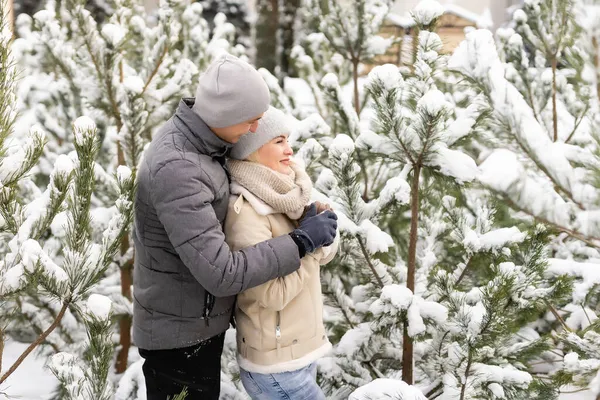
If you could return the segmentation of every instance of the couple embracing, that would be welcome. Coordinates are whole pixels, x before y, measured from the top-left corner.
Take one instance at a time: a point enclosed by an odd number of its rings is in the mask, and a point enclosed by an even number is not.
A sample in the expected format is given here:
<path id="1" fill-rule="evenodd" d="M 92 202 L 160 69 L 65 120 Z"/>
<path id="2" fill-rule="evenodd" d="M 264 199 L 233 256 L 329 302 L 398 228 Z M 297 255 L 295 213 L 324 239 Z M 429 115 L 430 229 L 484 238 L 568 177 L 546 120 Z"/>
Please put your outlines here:
<path id="1" fill-rule="evenodd" d="M 269 89 L 259 73 L 245 62 L 227 54 L 213 62 L 200 78 L 195 99 L 182 99 L 173 117 L 158 131 L 146 152 L 138 173 L 138 189 L 135 202 L 134 240 L 135 246 L 133 338 L 142 357 L 148 400 L 167 400 L 187 388 L 189 400 L 217 400 L 220 392 L 220 362 L 225 332 L 234 320 L 237 326 L 237 347 L 242 383 L 252 399 L 320 400 L 326 398 L 316 382 L 316 361 L 331 348 L 323 326 L 320 266 L 334 258 L 337 247 L 336 236 L 337 216 L 326 204 L 310 203 L 312 182 L 299 161 L 294 161 L 288 139 L 292 126 L 285 114 L 270 106 Z"/>

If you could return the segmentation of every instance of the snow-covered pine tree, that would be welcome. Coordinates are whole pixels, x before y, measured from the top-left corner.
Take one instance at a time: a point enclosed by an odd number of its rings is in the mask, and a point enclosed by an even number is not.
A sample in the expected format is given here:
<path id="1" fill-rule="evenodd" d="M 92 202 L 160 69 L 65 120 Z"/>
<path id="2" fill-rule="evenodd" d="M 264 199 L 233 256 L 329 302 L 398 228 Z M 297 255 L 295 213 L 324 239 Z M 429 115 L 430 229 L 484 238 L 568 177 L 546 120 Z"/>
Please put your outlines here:
<path id="1" fill-rule="evenodd" d="M 70 334 L 79 342 L 69 350 L 79 350 L 74 353 L 60 352 L 53 356 L 50 366 L 61 383 L 60 391 L 68 399 L 89 398 L 112 399 L 112 385 L 107 378 L 113 358 L 112 323 L 109 318 L 111 302 L 107 296 L 92 294 L 118 250 L 120 241 L 132 221 L 134 177 L 126 166 L 119 167 L 116 177 L 111 178 L 118 191 L 114 215 L 97 243 L 91 240 L 90 218 L 90 201 L 94 185 L 95 153 L 100 149 L 95 127 L 86 116 L 76 120 L 73 128 L 78 138 L 75 152 L 58 157 L 47 188 L 43 193 L 27 178 L 20 173 L 30 173 L 33 150 L 43 150 L 43 142 L 35 143 L 43 136 L 40 130 L 34 129 L 23 150 L 14 152 L 2 160 L 2 176 L 6 178 L 1 207 L 6 229 L 3 233 L 9 240 L 2 254 L 2 267 L 0 284 L 3 300 L 2 327 L 10 336 L 15 312 L 31 306 L 23 301 L 28 296 L 22 296 L 28 289 L 43 294 L 48 307 L 54 312 L 51 318 L 38 321 L 43 330 L 12 366 L 7 366 L 0 379 L 0 383 L 10 384 L 10 376 L 30 353 L 46 341 L 59 325 L 76 318 L 85 325 L 84 337 L 76 337 L 75 331 Z M 63 237 L 48 236 L 49 229 L 64 231 Z"/>
<path id="2" fill-rule="evenodd" d="M 49 135 L 49 140 L 37 171 L 36 183 L 45 184 L 58 156 L 74 150 L 73 134 L 68 128 L 70 122 L 82 114 L 94 119 L 101 148 L 97 155 L 94 175 L 98 190 L 94 192 L 91 202 L 91 230 L 94 237 L 102 234 L 115 211 L 114 205 L 118 195 L 117 185 L 110 178 L 119 166 L 126 165 L 134 172 L 142 156 L 143 149 L 150 139 L 154 130 L 169 118 L 181 97 L 193 96 L 197 76 L 213 58 L 225 51 L 240 56 L 244 48 L 234 45 L 235 28 L 219 13 L 215 18 L 212 32 L 203 16 L 201 4 L 188 1 L 162 1 L 155 15 L 147 14 L 142 1 L 120 0 L 115 2 L 115 13 L 104 23 L 98 24 L 79 0 L 58 2 L 51 1 L 32 18 L 23 14 L 17 21 L 18 40 L 14 43 L 25 77 L 19 87 L 22 115 L 17 126 L 17 135 L 22 135 L 21 127 L 38 122 Z M 119 320 L 119 351 L 116 361 L 116 372 L 121 373 L 127 368 L 130 345 L 131 287 L 131 270 L 133 263 L 133 252 L 128 235 L 124 235 L 116 258 L 105 272 L 98 291 L 114 300 L 113 317 Z M 41 329 L 40 325 L 54 314 L 43 297 L 33 291 L 26 294 L 29 306 L 18 313 L 20 324 L 15 324 L 15 331 L 22 335 Z M 71 326 L 59 326 L 60 335 L 48 339 L 54 353 L 76 345 L 72 331 L 83 330 L 82 321 L 75 320 Z"/>
<path id="3" fill-rule="evenodd" d="M 85 0 L 86 8 L 90 11 L 92 16 L 98 23 L 103 21 L 114 12 L 111 2 L 103 0 Z M 43 8 L 45 4 L 45 0 L 14 0 L 12 1 L 15 17 L 23 13 L 32 16 Z"/>
<path id="4" fill-rule="evenodd" d="M 236 41 L 247 48 L 251 48 L 250 34 L 251 36 L 247 2 L 240 0 L 201 0 L 200 3 L 203 8 L 202 16 L 210 24 L 210 28 L 214 30 L 214 26 L 215 17 L 220 13 L 224 14 L 226 18 L 236 29 Z"/>
<path id="5" fill-rule="evenodd" d="M 50 366 L 61 383 L 63 398 L 71 399 L 90 398 L 108 400 L 112 398 L 112 383 L 107 379 L 114 352 L 110 316 L 111 302 L 109 298 L 93 292 L 118 251 L 120 242 L 133 219 L 134 174 L 125 166 L 120 166 L 115 176 L 106 176 L 116 193 L 115 209 L 106 229 L 96 238 L 90 228 L 90 206 L 95 184 L 95 170 L 100 168 L 95 162 L 100 146 L 95 125 L 88 117 L 78 118 L 73 125 L 75 150 L 57 158 L 45 190 L 39 189 L 32 180 L 32 171 L 44 149 L 46 139 L 43 130 L 38 127 L 32 128 L 28 137 L 19 137 L 13 133 L 17 113 L 15 91 L 16 67 L 12 58 L 10 44 L 12 35 L 0 11 L 0 91 L 4 100 L 0 110 L 0 237 L 0 296 L 2 300 L 2 312 L 0 316 L 0 359 L 5 336 L 10 336 L 14 327 L 14 314 L 31 305 L 25 302 L 27 290 L 42 293 L 53 315 L 41 322 L 32 342 L 12 365 L 0 366 L 0 391 L 10 393 L 10 378 L 27 356 L 56 332 L 56 328 L 67 320 L 77 318 L 87 327 L 79 345 L 84 350 L 74 354 L 63 352 L 53 355 Z"/>
<path id="6" fill-rule="evenodd" d="M 330 131 L 323 121 L 330 125 L 334 131 L 341 132 L 346 128 L 337 128 L 336 108 L 338 104 L 336 100 L 331 101 L 329 98 L 342 95 L 324 85 L 326 75 L 335 76 L 340 86 L 352 85 L 349 89 L 354 95 L 354 107 L 365 105 L 366 99 L 359 100 L 359 72 L 365 63 L 370 61 L 374 55 L 381 54 L 393 43 L 393 39 L 385 39 L 378 35 L 379 29 L 384 17 L 387 13 L 389 2 L 378 0 L 363 0 L 356 2 L 356 8 L 345 8 L 336 2 L 305 0 L 298 12 L 303 20 L 316 31 L 299 38 L 300 45 L 295 46 L 291 54 L 295 66 L 301 78 L 312 92 L 312 99 L 307 100 L 315 107 L 305 107 L 306 100 L 289 91 L 284 82 L 283 89 L 279 84 L 278 80 L 266 70 L 261 71 L 271 90 L 274 105 L 279 107 L 303 121 L 291 139 L 293 145 L 302 143 L 299 139 L 313 139 L 326 138 Z M 362 149 L 357 149 L 364 191 L 363 198 L 367 199 L 371 184 L 368 180 L 367 154 L 362 155 Z M 359 133 L 358 125 L 354 125 L 354 120 L 348 122 L 352 129 L 345 131 L 355 141 Z M 318 150 L 312 141 L 303 151 L 316 155 Z M 375 175 L 377 171 L 368 171 Z"/>
<path id="7" fill-rule="evenodd" d="M 300 21 L 298 12 L 301 0 L 257 0 L 255 4 L 256 13 L 252 18 L 253 22 L 254 49 L 252 48 L 253 59 L 258 68 L 265 68 L 281 80 L 290 75 L 294 75 L 294 66 L 291 62 L 291 54 L 297 35 L 302 33 L 305 28 Z"/>
<path id="8" fill-rule="evenodd" d="M 280 20 L 281 34 L 280 38 L 281 42 L 280 78 L 287 76 L 297 76 L 294 67 L 291 56 L 296 39 L 296 36 L 301 34 L 303 28 L 299 11 L 302 1 L 303 0 L 290 0 L 282 2 L 282 6 L 280 10 Z"/>
<path id="9" fill-rule="evenodd" d="M 597 30 L 598 19 L 588 18 L 595 13 L 585 1 L 530 0 L 514 13 L 512 22 L 508 28 L 498 30 L 498 47 L 488 31 L 477 31 L 469 34 L 452 58 L 451 67 L 459 71 L 471 84 L 472 89 L 484 99 L 489 111 L 487 120 L 488 134 L 483 137 L 478 158 L 482 172 L 479 181 L 487 187 L 495 197 L 515 212 L 507 213 L 510 220 L 528 224 L 540 221 L 553 231 L 552 252 L 547 273 L 556 276 L 569 273 L 576 281 L 571 301 L 553 305 L 551 314 L 539 323 L 538 331 L 546 333 L 558 321 L 562 326 L 556 340 L 564 339 L 561 351 L 547 363 L 554 369 L 562 370 L 556 377 L 568 382 L 573 378 L 584 388 L 598 372 L 600 364 L 598 340 L 597 313 L 599 309 L 598 276 L 590 271 L 598 268 L 600 242 L 598 216 L 599 199 L 598 192 L 600 114 L 598 106 L 597 81 L 597 60 L 593 43 Z M 597 378 L 590 383 L 593 393 L 600 394 L 600 384 Z M 580 20 L 586 29 L 581 29 Z"/>
<path id="10" fill-rule="evenodd" d="M 8 253 L 8 231 L 17 229 L 16 224 L 10 225 L 14 221 L 11 217 L 20 206 L 15 200 L 19 191 L 19 184 L 40 157 L 45 141 L 44 134 L 37 130 L 32 131 L 19 152 L 15 143 L 11 145 L 13 129 L 17 115 L 16 104 L 16 89 L 17 71 L 10 47 L 12 39 L 12 34 L 6 14 L 5 2 L 0 7 L 0 94 L 4 100 L 0 106 L 0 239 L 0 254 L 4 255 Z M 12 286 L 12 281 L 5 265 L 6 260 L 2 259 L 0 263 L 0 305 L 1 310 L 0 317 L 0 378 L 3 372 L 2 358 L 10 315 L 8 311 L 8 305 L 10 298 L 7 294 Z"/>
<path id="11" fill-rule="evenodd" d="M 534 367 L 549 344 L 528 327 L 540 312 L 569 293 L 569 281 L 562 277 L 549 279 L 545 274 L 546 248 L 544 230 L 525 233 L 513 227 L 499 228 L 494 221 L 494 209 L 481 198 L 481 192 L 464 185 L 478 174 L 475 163 L 461 148 L 473 134 L 486 107 L 480 98 L 464 109 L 453 103 L 454 97 L 438 90 L 449 86 L 445 56 L 440 56 L 441 39 L 431 31 L 444 9 L 436 2 L 423 1 L 413 14 L 421 29 L 413 73 L 404 77 L 396 66 L 389 65 L 373 70 L 368 86 L 374 109 L 374 132 L 367 131 L 334 74 L 325 75 L 319 83 L 324 106 L 332 112 L 327 118 L 332 130 L 318 129 L 320 144 L 299 148 L 300 157 L 321 163 L 314 198 L 331 203 L 338 213 L 342 247 L 338 259 L 323 269 L 323 288 L 327 303 L 325 319 L 334 348 L 332 356 L 320 361 L 320 382 L 329 398 L 435 398 L 456 399 L 506 397 L 550 399 L 557 393 L 556 384 L 544 384 Z M 278 102 L 295 115 L 302 115 L 273 80 L 268 80 Z M 295 134 L 305 139 L 309 128 Z"/>
<path id="12" fill-rule="evenodd" d="M 358 0 L 354 2 L 353 7 L 348 7 L 342 2 L 331 0 L 305 0 L 302 13 L 308 25 L 318 26 L 318 31 L 305 37 L 306 46 L 295 48 L 292 53 L 301 76 L 314 79 L 312 69 L 329 73 L 337 73 L 340 69 L 344 71 L 344 64 L 349 63 L 352 72 L 351 76 L 353 83 L 353 105 L 356 111 L 360 112 L 361 106 L 365 102 L 360 100 L 358 80 L 360 72 L 361 64 L 371 60 L 375 55 L 383 54 L 394 43 L 394 38 L 384 38 L 378 35 L 382 23 L 387 13 L 390 4 L 390 0 Z M 307 52 L 303 48 L 308 50 L 309 59 L 304 57 Z"/>
<path id="13" fill-rule="evenodd" d="M 576 14 L 578 22 L 583 31 L 588 35 L 589 39 L 588 43 L 582 43 L 591 56 L 595 74 L 596 90 L 598 97 L 600 97 L 600 22 L 600 4 L 595 0 L 580 0 L 580 4 L 584 7 L 578 7 L 576 10 Z"/>
<path id="14" fill-rule="evenodd" d="M 295 28 L 295 45 L 290 52 L 291 61 L 299 77 L 307 83 L 313 96 L 314 111 L 296 103 L 296 94 L 286 95 L 288 90 L 285 84 L 288 77 L 280 81 L 280 76 L 275 74 L 278 79 L 274 80 L 268 75 L 273 75 L 272 70 L 262 72 L 270 86 L 275 105 L 300 118 L 304 118 L 316 111 L 327 120 L 333 111 L 328 108 L 322 93 L 321 80 L 328 73 L 334 73 L 343 87 L 350 81 L 354 86 L 350 89 L 360 93 L 361 89 L 359 79 L 364 63 L 371 61 L 372 57 L 383 52 L 393 43 L 393 39 L 385 39 L 378 35 L 380 26 L 387 12 L 389 1 L 368 0 L 356 2 L 358 8 L 342 7 L 343 15 L 336 14 L 341 6 L 336 2 L 309 0 L 303 0 L 296 11 L 297 25 L 301 25 L 302 29 Z M 366 99 L 359 99 L 359 104 L 365 104 Z M 345 36 L 335 39 L 340 32 Z M 284 5 L 284 14 L 288 5 Z M 357 69 L 352 68 L 354 62 Z M 279 87 L 281 82 L 285 88 Z M 327 30 L 322 32 L 322 27 Z M 285 18 L 291 19 L 291 15 Z"/>
<path id="15" fill-rule="evenodd" d="M 255 58 L 257 67 L 261 68 L 265 68 L 274 74 L 278 75 L 279 57 L 280 52 L 279 46 L 280 42 L 279 33 L 280 35 L 279 22 L 279 0 L 256 0 L 256 20 L 254 26 L 254 43 L 256 50 Z"/>

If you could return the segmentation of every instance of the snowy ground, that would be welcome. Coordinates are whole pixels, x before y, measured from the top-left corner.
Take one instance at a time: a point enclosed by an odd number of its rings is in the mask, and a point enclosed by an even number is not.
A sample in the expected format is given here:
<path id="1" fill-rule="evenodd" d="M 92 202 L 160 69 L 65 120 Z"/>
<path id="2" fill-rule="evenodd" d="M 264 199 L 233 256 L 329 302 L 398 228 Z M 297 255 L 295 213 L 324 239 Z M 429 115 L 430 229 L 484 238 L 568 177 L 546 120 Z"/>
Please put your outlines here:
<path id="1" fill-rule="evenodd" d="M 8 399 L 15 400 L 44 400 L 50 398 L 53 389 L 56 385 L 57 381 L 50 371 L 44 367 L 44 360 L 36 358 L 33 354 L 26 358 L 21 366 L 11 375 L 6 384 L 0 388 L 0 400 Z M 6 344 L 2 358 L 3 371 L 13 364 L 20 354 L 26 349 L 27 344 L 9 341 Z"/>
<path id="2" fill-rule="evenodd" d="M 45 400 L 50 398 L 52 391 L 56 384 L 56 380 L 49 370 L 44 367 L 44 361 L 35 357 L 31 354 L 8 380 L 9 384 L 0 388 L 0 400 Z M 26 344 L 8 341 L 6 345 L 2 360 L 2 364 L 5 368 L 11 365 L 28 345 Z M 595 400 L 593 395 L 588 392 L 578 392 L 570 394 L 564 394 L 560 396 L 559 400 Z"/>

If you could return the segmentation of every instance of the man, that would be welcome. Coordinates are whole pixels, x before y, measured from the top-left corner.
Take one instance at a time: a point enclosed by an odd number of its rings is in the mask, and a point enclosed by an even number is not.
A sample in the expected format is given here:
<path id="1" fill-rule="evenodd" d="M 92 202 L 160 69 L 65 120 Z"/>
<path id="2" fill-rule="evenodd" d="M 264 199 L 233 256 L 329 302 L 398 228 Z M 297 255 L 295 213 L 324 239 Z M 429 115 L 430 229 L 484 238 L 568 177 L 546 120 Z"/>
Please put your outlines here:
<path id="1" fill-rule="evenodd" d="M 188 390 L 187 400 L 219 399 L 220 381 L 220 362 L 225 332 L 229 326 L 237 293 L 298 270 L 303 255 L 333 241 L 337 224 L 335 214 L 329 210 L 317 215 L 314 211 L 300 221 L 298 229 L 291 233 L 236 252 L 231 252 L 224 239 L 222 228 L 229 202 L 229 182 L 224 160 L 231 146 L 245 134 L 256 131 L 260 118 L 269 107 L 270 97 L 268 88 L 258 72 L 250 65 L 228 54 L 212 63 L 200 79 L 195 99 L 185 99 L 181 101 L 175 114 L 158 132 L 146 152 L 138 174 L 138 189 L 135 201 L 134 241 L 135 249 L 133 339 L 145 361 L 143 367 L 149 400 L 164 400 L 181 392 L 185 386 Z"/>

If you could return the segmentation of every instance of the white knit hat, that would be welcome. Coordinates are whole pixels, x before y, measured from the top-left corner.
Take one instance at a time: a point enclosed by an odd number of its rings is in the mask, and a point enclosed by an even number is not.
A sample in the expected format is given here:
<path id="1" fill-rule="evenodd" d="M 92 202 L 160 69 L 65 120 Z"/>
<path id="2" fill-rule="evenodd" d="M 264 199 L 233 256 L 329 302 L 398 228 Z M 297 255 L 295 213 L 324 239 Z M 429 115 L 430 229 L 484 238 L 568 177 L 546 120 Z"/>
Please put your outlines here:
<path id="1" fill-rule="evenodd" d="M 239 141 L 232 147 L 230 157 L 239 160 L 245 160 L 248 156 L 273 139 L 282 135 L 289 135 L 291 131 L 291 122 L 290 117 L 285 114 L 281 111 L 271 106 L 265 113 L 263 117 L 259 120 L 257 129 L 255 133 L 250 132 L 241 137 Z"/>
<path id="2" fill-rule="evenodd" d="M 234 56 L 227 54 L 212 62 L 199 79 L 193 111 L 200 116 L 207 125 L 212 128 L 222 128 L 242 123 L 260 115 L 268 109 L 270 102 L 270 94 L 268 86 L 258 71 L 250 64 Z"/>

